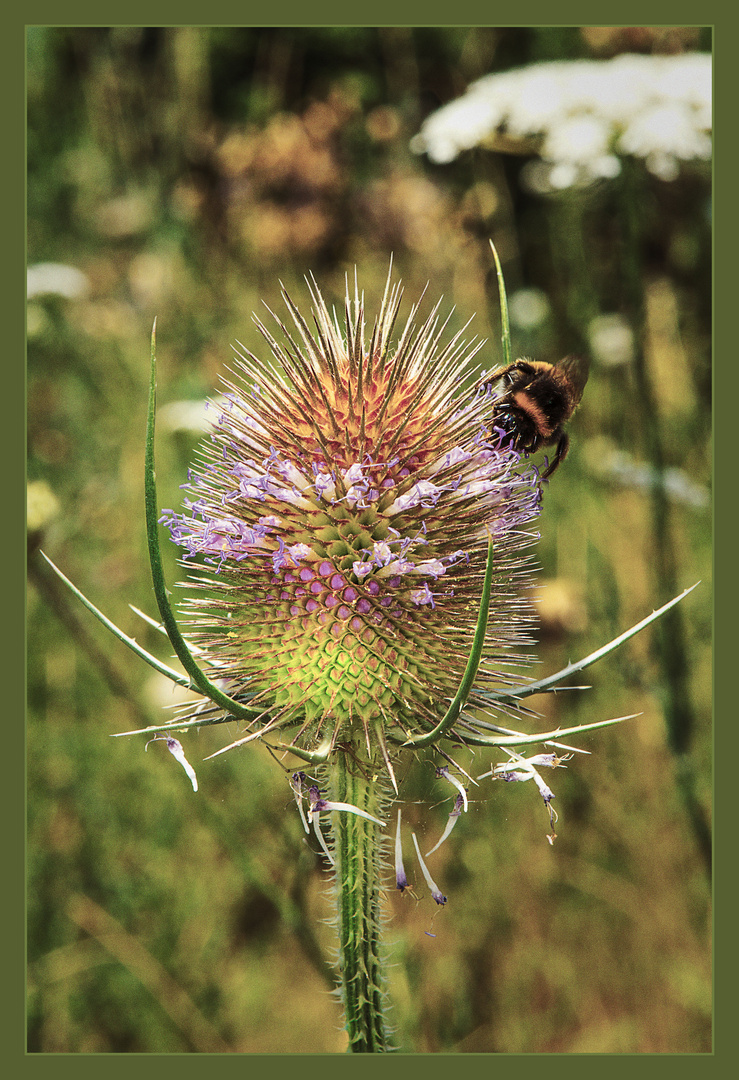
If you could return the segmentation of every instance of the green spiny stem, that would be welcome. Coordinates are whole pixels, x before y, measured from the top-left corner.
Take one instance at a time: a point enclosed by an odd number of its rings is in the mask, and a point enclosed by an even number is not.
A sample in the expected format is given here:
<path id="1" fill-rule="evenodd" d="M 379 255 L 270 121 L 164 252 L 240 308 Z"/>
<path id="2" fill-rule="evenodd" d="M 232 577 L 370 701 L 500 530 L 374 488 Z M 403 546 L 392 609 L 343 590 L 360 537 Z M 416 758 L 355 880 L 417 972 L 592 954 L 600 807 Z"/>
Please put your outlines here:
<path id="1" fill-rule="evenodd" d="M 382 953 L 381 873 L 386 840 L 379 826 L 352 813 L 335 811 L 331 815 L 335 877 L 334 881 L 337 917 L 339 985 L 349 1040 L 349 1053 L 381 1053 L 391 1049 L 385 1015 L 387 1006 Z M 381 777 L 364 776 L 346 752 L 333 754 L 326 768 L 328 800 L 348 803 L 384 820 L 388 820 L 388 795 Z"/>

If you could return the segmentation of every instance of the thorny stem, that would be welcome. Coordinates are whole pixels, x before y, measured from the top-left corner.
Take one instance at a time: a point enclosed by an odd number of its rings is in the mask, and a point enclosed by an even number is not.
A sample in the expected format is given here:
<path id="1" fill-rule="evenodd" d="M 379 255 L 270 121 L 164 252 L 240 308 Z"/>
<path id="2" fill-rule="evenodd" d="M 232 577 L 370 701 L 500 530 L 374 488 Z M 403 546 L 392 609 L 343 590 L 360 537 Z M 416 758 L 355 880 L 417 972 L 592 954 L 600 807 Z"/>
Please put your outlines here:
<path id="1" fill-rule="evenodd" d="M 381 873 L 384 838 L 378 825 L 351 813 L 333 812 L 331 816 L 332 847 L 335 861 L 334 880 L 338 942 L 338 980 L 351 1053 L 382 1053 L 391 1049 L 385 1014 L 387 999 L 383 975 L 381 893 Z M 333 754 L 325 769 L 328 800 L 348 803 L 388 822 L 388 799 L 381 777 L 364 776 L 344 751 Z"/>

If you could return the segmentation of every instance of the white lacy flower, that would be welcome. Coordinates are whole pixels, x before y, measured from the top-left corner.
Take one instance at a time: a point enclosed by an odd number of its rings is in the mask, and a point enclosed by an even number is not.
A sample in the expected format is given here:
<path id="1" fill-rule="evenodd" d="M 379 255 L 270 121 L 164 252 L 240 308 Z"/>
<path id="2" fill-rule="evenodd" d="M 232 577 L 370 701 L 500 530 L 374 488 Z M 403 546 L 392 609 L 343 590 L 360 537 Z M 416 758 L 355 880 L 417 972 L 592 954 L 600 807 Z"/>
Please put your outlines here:
<path id="1" fill-rule="evenodd" d="M 678 173 L 680 161 L 711 158 L 711 95 L 712 57 L 705 53 L 689 53 L 675 56 L 649 56 L 625 54 L 610 60 L 553 61 L 486 76 L 472 84 L 461 98 L 456 99 L 429 116 L 411 143 L 412 149 L 439 163 L 450 162 L 466 149 L 490 143 L 496 135 L 541 140 L 540 155 L 550 168 L 550 186 L 562 188 L 578 182 L 617 175 L 621 167 L 617 155 L 627 154 L 643 158 L 648 168 L 664 179 L 673 179 Z"/>
<path id="2" fill-rule="evenodd" d="M 651 170 L 666 179 L 673 179 L 677 171 L 677 159 L 708 158 L 711 154 L 711 140 L 707 132 L 696 129 L 692 117 L 682 104 L 667 103 L 655 105 L 634 119 L 621 137 L 621 147 L 624 152 L 645 158 Z"/>

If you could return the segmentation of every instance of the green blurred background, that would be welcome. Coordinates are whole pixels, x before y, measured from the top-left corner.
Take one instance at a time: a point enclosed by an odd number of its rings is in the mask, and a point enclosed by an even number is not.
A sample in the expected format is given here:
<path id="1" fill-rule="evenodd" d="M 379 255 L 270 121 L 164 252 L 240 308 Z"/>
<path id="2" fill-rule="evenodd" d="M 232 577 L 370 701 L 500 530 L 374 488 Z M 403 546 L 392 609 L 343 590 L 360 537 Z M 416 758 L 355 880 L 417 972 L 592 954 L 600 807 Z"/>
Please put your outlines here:
<path id="1" fill-rule="evenodd" d="M 163 747 L 109 736 L 159 721 L 175 694 L 56 586 L 35 553 L 39 544 L 87 596 L 147 648 L 168 659 L 167 643 L 128 607 L 155 613 L 145 551 L 142 480 L 150 329 L 158 316 L 159 416 L 157 473 L 161 506 L 177 507 L 197 438 L 178 405 L 213 394 L 236 339 L 264 354 L 250 313 L 282 310 L 279 281 L 306 307 L 305 273 L 314 272 L 327 298 L 339 298 L 356 264 L 370 313 L 379 302 L 391 252 L 410 304 L 430 281 L 429 304 L 443 293 L 455 330 L 476 313 L 471 332 L 488 338 L 480 365 L 500 363 L 498 308 L 488 238 L 501 254 L 511 303 L 514 351 L 553 361 L 568 352 L 588 352 L 595 328 L 633 334 L 637 346 L 594 361 L 567 460 L 546 489 L 541 524 L 541 634 L 530 671 L 538 678 L 595 649 L 690 584 L 703 582 L 671 619 L 649 629 L 586 674 L 592 689 L 535 702 L 548 728 L 639 712 L 641 717 L 579 741 L 589 751 L 551 777 L 560 816 L 557 842 L 549 847 L 547 814 L 533 786 L 481 783 L 452 837 L 428 862 L 450 903 L 438 911 L 415 870 L 418 900 L 387 890 L 390 987 L 400 1047 L 423 1052 L 708 1052 L 711 1047 L 710 893 L 711 701 L 711 308 L 710 165 L 688 162 L 670 183 L 631 165 L 618 179 L 547 195 L 527 191 L 521 175 L 530 157 L 477 149 L 442 167 L 410 152 L 409 141 L 427 115 L 485 73 L 544 60 L 711 49 L 709 31 L 692 28 L 29 28 L 28 32 L 28 260 L 81 270 L 62 295 L 35 284 L 28 308 L 29 563 L 28 862 L 29 1049 L 33 1052 L 338 1052 L 346 1044 L 327 979 L 326 868 L 306 841 L 284 774 L 263 748 L 255 745 L 203 764 L 236 730 L 212 727 L 183 740 L 202 785 L 197 796 Z M 431 845 L 442 830 L 453 801 L 428 756 L 404 769 L 401 803 L 406 818 Z M 504 755 L 459 759 L 476 776 Z M 669 491 L 649 483 L 655 466 L 672 471 Z M 167 546 L 168 581 L 180 580 L 174 551 Z"/>

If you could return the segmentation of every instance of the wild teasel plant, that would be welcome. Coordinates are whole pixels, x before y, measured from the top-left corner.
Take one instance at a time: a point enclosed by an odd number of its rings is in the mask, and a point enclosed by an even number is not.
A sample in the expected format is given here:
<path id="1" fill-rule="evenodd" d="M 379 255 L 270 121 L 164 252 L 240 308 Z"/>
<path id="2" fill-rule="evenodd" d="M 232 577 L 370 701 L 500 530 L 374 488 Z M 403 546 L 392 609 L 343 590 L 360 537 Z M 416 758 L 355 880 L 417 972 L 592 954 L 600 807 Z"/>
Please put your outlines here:
<path id="1" fill-rule="evenodd" d="M 444 833 L 427 857 L 445 841 L 468 802 L 465 782 L 476 783 L 450 755 L 454 746 L 501 748 L 508 756 L 478 778 L 534 781 L 548 809 L 554 840 L 553 794 L 538 769 L 559 767 L 578 750 L 562 739 L 621 721 L 623 717 L 533 734 L 499 724 L 525 715 L 524 698 L 554 688 L 650 623 L 684 594 L 587 658 L 535 684 L 517 676 L 532 627 L 533 544 L 543 491 L 539 471 L 512 446 L 511 434 L 492 424 L 494 392 L 472 365 L 483 343 L 464 344 L 463 330 L 447 339 L 438 303 L 422 322 L 417 302 L 393 344 L 403 291 L 390 276 L 368 339 L 362 294 L 347 287 L 343 325 L 312 280 L 313 330 L 283 291 L 293 330 L 276 317 L 281 341 L 256 319 L 273 359 L 270 363 L 239 347 L 195 472 L 190 475 L 184 512 L 158 510 L 154 473 L 156 350 L 153 332 L 145 473 L 146 515 L 151 567 L 162 624 L 186 674 L 166 666 L 115 627 L 50 563 L 81 601 L 126 644 L 167 678 L 200 693 L 201 701 L 175 719 L 137 732 L 165 742 L 198 790 L 196 774 L 173 732 L 238 719 L 245 732 L 214 755 L 257 740 L 302 768 L 287 770 L 305 832 L 312 830 L 332 870 L 337 949 L 336 974 L 351 1052 L 382 1052 L 391 1048 L 383 967 L 382 890 L 391 874 L 387 833 L 401 758 L 429 747 L 446 762 L 436 772 L 459 791 Z M 159 544 L 160 523 L 181 548 L 193 588 L 184 608 L 189 633 L 183 636 L 167 598 Z M 403 893 L 407 887 L 399 809 L 394 842 L 395 884 Z M 512 361 L 505 289 L 496 249 L 505 364 Z M 437 905 L 446 903 L 412 834 L 421 872 Z M 541 743 L 546 751 L 526 758 L 520 750 Z M 330 815 L 330 831 L 324 835 L 320 816 Z"/>

